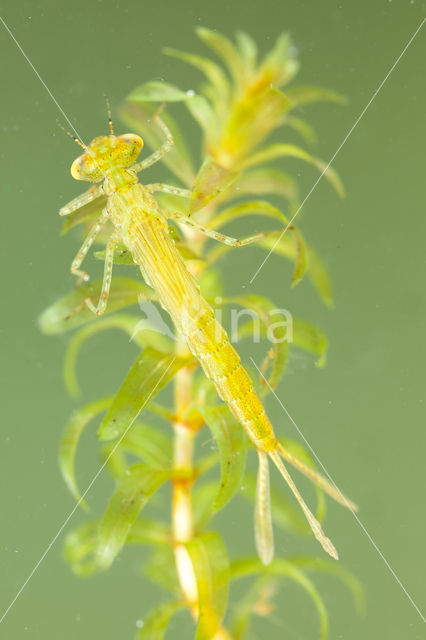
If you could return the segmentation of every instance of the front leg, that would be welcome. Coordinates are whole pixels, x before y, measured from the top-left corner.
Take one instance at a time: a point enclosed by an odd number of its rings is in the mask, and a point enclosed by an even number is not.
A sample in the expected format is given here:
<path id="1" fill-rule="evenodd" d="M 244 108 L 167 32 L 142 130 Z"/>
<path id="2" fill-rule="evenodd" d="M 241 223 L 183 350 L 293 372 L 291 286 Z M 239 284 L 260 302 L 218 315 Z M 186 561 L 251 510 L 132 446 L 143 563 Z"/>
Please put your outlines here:
<path id="1" fill-rule="evenodd" d="M 158 161 L 171 150 L 174 145 L 174 141 L 173 136 L 171 132 L 163 120 L 159 117 L 159 112 L 161 112 L 162 108 L 157 112 L 153 117 L 154 122 L 159 125 L 166 137 L 166 140 L 157 151 L 154 152 L 142 161 L 134 165 L 132 168 L 133 171 L 138 172 L 149 167 Z"/>
<path id="2" fill-rule="evenodd" d="M 104 195 L 103 186 L 104 185 L 100 185 L 96 187 L 91 187 L 89 190 L 78 196 L 69 202 L 63 207 L 59 211 L 59 216 L 65 216 L 70 214 L 101 196 Z"/>
<path id="3" fill-rule="evenodd" d="M 81 282 L 89 280 L 88 274 L 80 269 L 80 267 L 95 239 L 101 229 L 106 222 L 109 216 L 107 209 L 104 209 L 101 215 L 91 229 L 84 241 L 83 244 L 75 257 L 71 265 L 71 273 L 79 277 L 78 286 Z"/>

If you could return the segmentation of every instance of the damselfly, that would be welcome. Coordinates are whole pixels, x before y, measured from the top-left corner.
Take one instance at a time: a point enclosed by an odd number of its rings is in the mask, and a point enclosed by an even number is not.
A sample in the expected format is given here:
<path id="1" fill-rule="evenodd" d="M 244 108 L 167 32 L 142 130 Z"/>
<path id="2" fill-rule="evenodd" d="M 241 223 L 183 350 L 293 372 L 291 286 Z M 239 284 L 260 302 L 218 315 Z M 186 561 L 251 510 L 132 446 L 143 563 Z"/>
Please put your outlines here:
<path id="1" fill-rule="evenodd" d="M 146 283 L 152 287 L 160 304 L 167 310 L 175 326 L 215 387 L 219 396 L 228 406 L 256 448 L 259 460 L 256 500 L 255 523 L 257 548 L 263 563 L 269 563 L 273 555 L 273 541 L 270 510 L 268 457 L 272 459 L 298 501 L 316 537 L 328 554 L 337 559 L 337 551 L 304 501 L 284 464 L 283 458 L 337 501 L 353 510 L 356 506 L 345 498 L 335 486 L 284 448 L 278 440 L 260 399 L 247 372 L 221 324 L 217 320 L 211 306 L 202 296 L 197 282 L 186 266 L 169 233 L 168 220 L 179 221 L 220 242 L 236 247 L 246 245 L 259 240 L 264 234 L 256 235 L 240 240 L 226 236 L 203 226 L 181 213 L 162 210 L 156 200 L 154 192 L 163 192 L 190 199 L 191 191 L 162 183 L 142 184 L 136 175 L 160 160 L 173 146 L 173 136 L 160 116 L 156 113 L 154 120 L 164 133 L 166 139 L 161 147 L 141 162 L 136 162 L 144 143 L 137 134 L 115 135 L 111 118 L 109 135 L 97 137 L 87 146 L 75 139 L 86 151 L 72 163 L 71 174 L 75 179 L 100 184 L 73 200 L 59 211 L 62 216 L 70 214 L 99 197 L 107 198 L 102 214 L 92 228 L 72 263 L 71 270 L 82 282 L 89 278 L 81 268 L 81 264 L 99 232 L 107 221 L 111 221 L 113 230 L 106 247 L 103 283 L 99 302 L 86 298 L 79 308 L 87 307 L 94 313 L 99 315 L 105 312 L 110 287 L 115 246 L 120 243 L 126 247 L 139 267 Z"/>

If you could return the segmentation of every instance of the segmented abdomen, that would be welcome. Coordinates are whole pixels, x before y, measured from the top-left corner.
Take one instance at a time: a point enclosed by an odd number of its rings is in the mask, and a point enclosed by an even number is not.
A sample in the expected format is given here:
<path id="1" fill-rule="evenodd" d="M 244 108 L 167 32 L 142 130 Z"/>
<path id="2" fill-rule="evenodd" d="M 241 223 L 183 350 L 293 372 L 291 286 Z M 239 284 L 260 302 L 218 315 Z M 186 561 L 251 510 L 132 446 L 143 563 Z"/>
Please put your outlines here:
<path id="1" fill-rule="evenodd" d="M 228 405 L 238 422 L 242 425 L 257 448 L 265 451 L 269 451 L 275 448 L 276 441 L 271 424 L 265 412 L 263 405 L 254 388 L 251 379 L 242 364 L 238 354 L 230 342 L 226 332 L 216 319 L 212 310 L 203 299 L 204 307 L 202 312 L 195 320 L 190 317 L 189 309 L 183 327 L 183 331 L 192 351 L 201 364 L 207 376 L 214 384 L 219 396 Z"/>
<path id="2" fill-rule="evenodd" d="M 276 442 L 272 427 L 248 374 L 242 365 L 238 354 L 230 342 L 225 330 L 215 318 L 213 310 L 200 293 L 198 284 L 190 273 L 169 235 L 166 221 L 158 210 L 150 209 L 145 202 L 143 207 L 138 204 L 139 193 L 139 185 L 135 185 L 126 202 L 121 203 L 122 196 L 116 199 L 116 206 L 125 205 L 127 209 L 128 222 L 123 240 L 140 266 L 143 276 L 154 289 L 161 304 L 167 310 L 180 333 L 186 338 L 189 347 L 202 366 L 208 378 L 213 382 L 220 397 L 228 406 L 257 448 L 267 452 L 275 448 Z"/>

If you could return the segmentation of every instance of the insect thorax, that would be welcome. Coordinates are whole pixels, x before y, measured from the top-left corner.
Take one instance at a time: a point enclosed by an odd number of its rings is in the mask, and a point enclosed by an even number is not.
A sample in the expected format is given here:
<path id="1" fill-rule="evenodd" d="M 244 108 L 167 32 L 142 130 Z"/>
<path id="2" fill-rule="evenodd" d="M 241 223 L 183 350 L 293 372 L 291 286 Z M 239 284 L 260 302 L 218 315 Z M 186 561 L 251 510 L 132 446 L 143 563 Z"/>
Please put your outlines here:
<path id="1" fill-rule="evenodd" d="M 137 177 L 135 172 L 130 169 L 128 169 L 121 167 L 113 167 L 105 172 L 104 191 L 107 195 L 111 195 L 116 192 L 121 193 L 125 193 L 129 191 L 133 185 L 137 183 Z"/>

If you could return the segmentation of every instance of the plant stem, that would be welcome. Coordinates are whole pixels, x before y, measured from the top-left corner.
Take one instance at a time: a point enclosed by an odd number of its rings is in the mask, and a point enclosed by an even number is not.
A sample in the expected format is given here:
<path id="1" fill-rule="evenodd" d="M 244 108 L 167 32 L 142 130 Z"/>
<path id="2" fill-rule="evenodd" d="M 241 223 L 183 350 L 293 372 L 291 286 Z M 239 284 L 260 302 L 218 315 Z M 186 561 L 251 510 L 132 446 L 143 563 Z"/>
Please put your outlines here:
<path id="1" fill-rule="evenodd" d="M 184 544 L 193 537 L 193 522 L 191 492 L 192 479 L 194 432 L 184 422 L 185 413 L 191 402 L 192 372 L 191 367 L 185 367 L 176 374 L 174 390 L 175 406 L 175 419 L 173 423 L 174 435 L 174 453 L 173 458 L 174 476 L 172 486 L 172 531 L 176 566 L 179 580 L 185 597 L 190 604 L 194 617 L 198 616 L 198 593 L 195 575 L 188 553 Z M 177 352 L 182 351 L 185 347 L 179 337 Z"/>
<path id="2" fill-rule="evenodd" d="M 193 538 L 194 534 L 192 500 L 194 439 L 199 427 L 194 427 L 185 420 L 185 414 L 192 401 L 192 387 L 193 367 L 185 367 L 176 374 L 174 386 L 175 419 L 173 423 L 174 435 L 174 451 L 173 460 L 174 476 L 172 486 L 172 532 L 177 573 L 183 593 L 190 606 L 192 616 L 197 620 L 199 612 L 198 593 L 197 583 L 194 570 L 185 544 Z M 229 633 L 224 627 L 220 627 L 212 640 L 232 640 Z M 177 348 L 177 352 L 188 349 L 179 337 Z"/>

